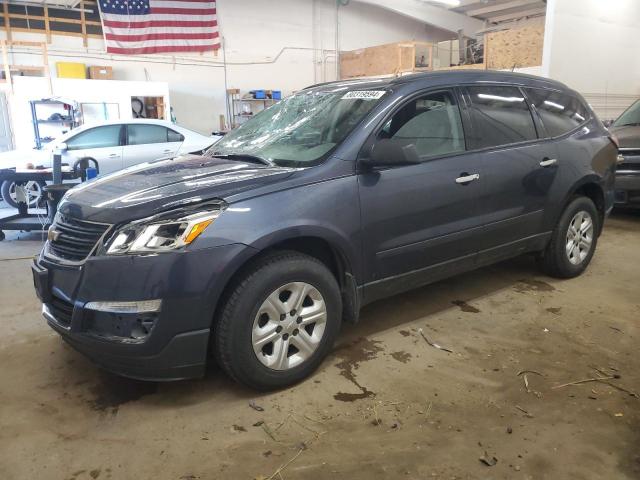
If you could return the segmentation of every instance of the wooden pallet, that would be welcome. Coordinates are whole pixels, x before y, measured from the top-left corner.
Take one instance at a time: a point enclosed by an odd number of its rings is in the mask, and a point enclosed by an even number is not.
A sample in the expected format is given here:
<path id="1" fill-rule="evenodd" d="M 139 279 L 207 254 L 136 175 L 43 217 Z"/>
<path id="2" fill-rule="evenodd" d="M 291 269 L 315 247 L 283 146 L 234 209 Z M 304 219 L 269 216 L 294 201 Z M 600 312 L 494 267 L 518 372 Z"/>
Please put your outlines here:
<path id="1" fill-rule="evenodd" d="M 32 73 L 41 73 L 41 76 L 49 78 L 49 90 L 51 93 L 51 81 L 48 57 L 47 44 L 43 42 L 17 41 L 11 40 L 0 40 L 0 49 L 2 56 L 4 77 L 0 82 L 9 84 L 11 92 L 13 89 L 13 83 L 12 79 L 14 75 L 25 72 Z M 42 53 L 42 65 L 21 65 L 9 63 L 9 51 L 13 46 L 24 47 L 31 47 L 40 49 Z"/>

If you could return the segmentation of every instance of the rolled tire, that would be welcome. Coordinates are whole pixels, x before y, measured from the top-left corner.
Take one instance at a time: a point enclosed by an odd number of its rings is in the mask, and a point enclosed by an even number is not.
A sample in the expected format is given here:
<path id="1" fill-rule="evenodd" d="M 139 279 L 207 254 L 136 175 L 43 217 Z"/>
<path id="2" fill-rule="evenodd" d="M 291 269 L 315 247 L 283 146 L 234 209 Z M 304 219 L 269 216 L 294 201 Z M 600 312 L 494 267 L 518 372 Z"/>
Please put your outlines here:
<path id="1" fill-rule="evenodd" d="M 546 248 L 537 259 L 539 267 L 547 275 L 558 278 L 573 278 L 583 273 L 588 266 L 595 252 L 600 228 L 598 212 L 592 200 L 583 196 L 572 198 L 563 212 L 552 234 L 550 241 Z"/>
<path id="2" fill-rule="evenodd" d="M 212 346 L 217 362 L 228 375 L 240 383 L 257 390 L 269 390 L 281 388 L 294 384 L 311 374 L 328 354 L 340 330 L 342 305 L 338 283 L 329 269 L 317 259 L 294 251 L 281 251 L 268 254 L 252 264 L 230 287 L 213 327 Z"/>

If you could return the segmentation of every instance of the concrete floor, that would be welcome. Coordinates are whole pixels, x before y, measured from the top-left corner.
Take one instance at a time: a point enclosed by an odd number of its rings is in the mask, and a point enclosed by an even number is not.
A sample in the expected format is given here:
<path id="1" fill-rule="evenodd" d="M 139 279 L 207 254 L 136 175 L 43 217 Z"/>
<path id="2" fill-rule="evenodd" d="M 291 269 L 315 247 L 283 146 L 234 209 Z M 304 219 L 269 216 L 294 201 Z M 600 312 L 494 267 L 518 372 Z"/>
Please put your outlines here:
<path id="1" fill-rule="evenodd" d="M 640 215 L 618 214 L 609 220 L 593 263 L 583 277 L 563 282 L 538 275 L 531 258 L 520 258 L 367 306 L 358 325 L 345 327 L 339 345 L 314 376 L 294 388 L 270 394 L 257 394 L 231 382 L 214 367 L 204 380 L 164 384 L 134 382 L 102 372 L 63 343 L 43 322 L 31 284 L 28 259 L 10 260 L 35 253 L 40 245 L 38 234 L 12 234 L 0 247 L 0 322 L 0 479 L 280 479 L 370 478 L 445 479 L 640 479 L 640 399 L 612 386 L 640 392 L 640 248 Z M 557 388 L 561 384 L 599 375 L 597 369 L 611 378 L 611 385 L 595 382 Z M 432 341 L 451 350 L 452 354 L 428 345 L 419 329 Z"/>

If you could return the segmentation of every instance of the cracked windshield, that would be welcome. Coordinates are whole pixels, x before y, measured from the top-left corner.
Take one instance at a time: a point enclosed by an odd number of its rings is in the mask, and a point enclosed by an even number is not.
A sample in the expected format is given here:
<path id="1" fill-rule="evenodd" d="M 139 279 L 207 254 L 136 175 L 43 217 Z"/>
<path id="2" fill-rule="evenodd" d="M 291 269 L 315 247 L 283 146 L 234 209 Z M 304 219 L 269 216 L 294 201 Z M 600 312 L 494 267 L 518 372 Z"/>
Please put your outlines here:
<path id="1" fill-rule="evenodd" d="M 372 109 L 386 93 L 384 90 L 366 90 L 348 91 L 303 91 L 287 98 L 260 113 L 238 128 L 227 135 L 212 148 L 208 155 L 252 156 L 276 165 L 301 167 L 322 161 L 354 128 Z"/>

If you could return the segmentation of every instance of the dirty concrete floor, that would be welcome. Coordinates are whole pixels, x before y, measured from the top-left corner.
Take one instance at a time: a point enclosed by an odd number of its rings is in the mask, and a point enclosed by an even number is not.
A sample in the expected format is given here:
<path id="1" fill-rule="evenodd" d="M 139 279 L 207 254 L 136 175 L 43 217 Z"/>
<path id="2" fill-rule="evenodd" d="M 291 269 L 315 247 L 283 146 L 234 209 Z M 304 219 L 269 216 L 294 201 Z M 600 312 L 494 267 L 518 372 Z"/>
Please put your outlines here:
<path id="1" fill-rule="evenodd" d="M 640 399 L 622 390 L 640 392 L 640 215 L 620 214 L 610 219 L 593 262 L 585 276 L 564 282 L 540 276 L 529 257 L 520 258 L 367 306 L 358 325 L 345 327 L 338 347 L 310 379 L 288 390 L 261 395 L 234 384 L 214 367 L 204 380 L 159 384 L 130 381 L 102 372 L 64 344 L 43 322 L 32 288 L 28 260 L 0 260 L 0 322 L 0 479 L 250 479 L 257 478 L 312 479 L 431 478 L 454 479 L 640 479 Z M 0 257 L 6 259 L 34 253 L 39 247 L 38 236 L 10 234 L 9 241 L 0 244 Z M 600 375 L 619 378 L 556 388 L 563 384 Z M 432 342 L 452 352 L 429 345 L 422 334 Z"/>

